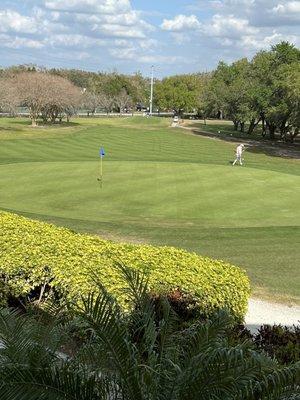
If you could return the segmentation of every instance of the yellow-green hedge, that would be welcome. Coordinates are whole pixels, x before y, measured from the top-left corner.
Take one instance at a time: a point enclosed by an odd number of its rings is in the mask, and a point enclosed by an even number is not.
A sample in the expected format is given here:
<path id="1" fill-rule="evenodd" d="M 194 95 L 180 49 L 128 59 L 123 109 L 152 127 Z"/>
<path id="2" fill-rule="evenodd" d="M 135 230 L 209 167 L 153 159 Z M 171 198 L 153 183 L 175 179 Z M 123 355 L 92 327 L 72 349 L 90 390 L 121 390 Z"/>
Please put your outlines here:
<path id="1" fill-rule="evenodd" d="M 156 247 L 148 245 L 142 245 L 120 244 L 105 240 L 95 236 L 75 233 L 70 230 L 5 212 L 0 212 L 0 274 L 7 283 L 15 295 L 25 295 L 33 288 L 40 285 L 50 278 L 53 278 L 51 285 L 58 288 L 69 299 L 74 299 L 94 289 L 94 276 L 97 275 L 108 291 L 118 296 L 124 296 L 122 278 L 114 265 L 118 261 L 133 268 L 145 271 L 149 274 L 149 285 L 151 290 L 161 292 L 171 290 L 178 287 L 195 295 L 207 315 L 219 308 L 227 308 L 238 318 L 243 317 L 247 308 L 247 303 L 250 291 L 249 281 L 245 273 L 239 268 L 223 262 L 201 257 L 197 254 L 170 247 Z"/>

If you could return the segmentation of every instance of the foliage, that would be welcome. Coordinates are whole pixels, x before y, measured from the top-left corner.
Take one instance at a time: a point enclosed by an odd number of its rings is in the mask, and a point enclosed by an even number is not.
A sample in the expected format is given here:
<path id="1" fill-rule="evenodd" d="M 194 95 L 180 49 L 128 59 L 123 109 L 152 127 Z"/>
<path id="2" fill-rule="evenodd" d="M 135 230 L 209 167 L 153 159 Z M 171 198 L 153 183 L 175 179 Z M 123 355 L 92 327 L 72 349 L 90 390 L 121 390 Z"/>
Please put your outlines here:
<path id="1" fill-rule="evenodd" d="M 119 74 L 115 72 L 111 73 L 104 73 L 94 74 L 89 83 L 89 90 L 94 92 L 100 95 L 101 97 L 104 96 L 111 98 L 118 98 L 123 92 L 131 98 L 133 102 L 139 103 L 147 101 L 149 96 L 148 89 L 148 83 L 147 79 L 143 77 L 138 73 L 133 75 L 129 75 Z"/>
<path id="2" fill-rule="evenodd" d="M 131 313 L 124 313 L 116 300 L 100 284 L 98 292 L 89 294 L 77 312 L 87 333 L 85 342 L 74 355 L 59 352 L 64 339 L 66 344 L 68 325 L 62 325 L 55 319 L 47 323 L 42 323 L 36 319 L 4 310 L 0 313 L 0 397 L 9 400 L 20 398 L 24 400 L 57 399 L 99 400 L 103 399 L 146 400 L 225 400 L 280 399 L 295 395 L 299 384 L 300 365 L 297 364 L 282 368 L 269 358 L 252 350 L 250 342 L 246 342 L 233 346 L 229 344 L 224 333 L 232 322 L 226 313 L 221 312 L 205 323 L 197 323 L 183 331 L 177 328 L 177 317 L 166 299 L 161 298 L 159 313 L 148 293 L 148 283 L 146 277 L 133 270 L 121 267 L 121 272 L 127 285 L 125 290 L 132 304 Z"/>
<path id="3" fill-rule="evenodd" d="M 275 133 L 279 131 L 281 139 L 293 141 L 299 133 L 300 124 L 299 107 L 300 96 L 299 81 L 299 72 L 300 50 L 288 42 L 281 42 L 274 46 L 268 51 L 260 51 L 250 60 L 243 58 L 229 65 L 221 61 L 215 71 L 211 73 L 199 73 L 171 76 L 155 82 L 154 95 L 155 108 L 174 112 L 180 114 L 187 112 L 196 113 L 204 118 L 210 117 L 227 118 L 233 120 L 235 128 L 244 132 L 247 123 L 249 135 L 261 125 L 263 137 L 268 131 L 270 139 L 275 139 Z M 108 73 L 101 72 L 97 73 L 76 70 L 54 69 L 48 70 L 32 66 L 19 66 L 5 69 L 0 71 L 2 77 L 12 76 L 16 79 L 20 76 L 45 77 L 50 76 L 55 77 L 61 82 L 66 81 L 86 90 L 87 94 L 83 104 L 92 112 L 99 106 L 109 113 L 113 110 L 119 111 L 129 106 L 148 104 L 150 83 L 148 78 L 142 76 L 139 72 L 132 75 L 121 74 L 116 72 Z M 26 86 L 26 79 L 21 79 L 28 93 L 34 91 L 33 101 L 25 98 L 21 101 L 30 108 L 33 122 L 42 111 L 44 116 L 48 114 L 38 106 L 43 99 L 44 92 L 48 93 L 53 85 L 41 86 L 40 83 L 28 78 L 31 82 Z M 11 112 L 15 111 L 17 97 L 8 92 L 5 88 L 5 80 L 3 80 L 3 88 L 0 92 L 0 107 Z M 67 115 L 71 113 L 72 107 L 79 106 L 74 89 L 68 95 L 69 100 L 74 97 L 71 109 L 67 107 Z M 50 108 L 52 116 L 61 110 L 60 102 L 55 101 L 55 108 L 52 103 Z M 33 112 L 33 104 L 36 104 L 37 113 Z M 9 86 L 14 86 L 12 80 Z"/>
<path id="4" fill-rule="evenodd" d="M 7 93 L 6 99 L 12 99 L 19 104 L 28 108 L 33 127 L 37 125 L 37 119 L 41 116 L 44 122 L 50 121 L 54 123 L 57 118 L 62 119 L 65 114 L 68 118 L 73 114 L 80 103 L 81 97 L 80 90 L 69 81 L 64 78 L 43 72 L 20 72 L 8 79 L 9 85 L 9 89 Z"/>
<path id="5" fill-rule="evenodd" d="M 254 341 L 258 348 L 267 352 L 271 357 L 275 357 L 280 363 L 284 364 L 288 364 L 300 360 L 300 326 L 294 326 L 291 328 L 285 326 L 277 325 L 272 326 L 268 325 L 263 325 L 258 331 L 254 338 Z"/>
<path id="6" fill-rule="evenodd" d="M 201 257 L 195 254 L 170 247 L 156 247 L 144 245 L 119 244 L 103 240 L 97 237 L 75 233 L 63 228 L 58 228 L 52 225 L 30 220 L 16 215 L 0 212 L 1 231 L 0 242 L 1 251 L 0 258 L 0 272 L 12 287 L 14 296 L 27 296 L 36 288 L 43 291 L 42 295 L 48 295 L 47 288 L 52 287 L 61 292 L 70 300 L 78 299 L 82 295 L 87 295 L 95 286 L 95 279 L 100 280 L 110 293 L 114 293 L 126 306 L 126 297 L 122 291 L 123 283 L 122 277 L 114 267 L 115 262 L 119 261 L 136 269 L 144 271 L 149 277 L 150 289 L 156 292 L 168 292 L 179 287 L 184 291 L 194 295 L 206 314 L 210 314 L 217 309 L 226 308 L 237 318 L 242 319 L 246 311 L 249 292 L 249 281 L 243 271 L 236 267 L 223 262 Z"/>
<path id="7" fill-rule="evenodd" d="M 154 100 L 157 107 L 162 110 L 174 110 L 176 113 L 191 112 L 195 111 L 201 108 L 200 103 L 200 98 L 208 79 L 207 74 L 191 74 L 187 75 L 179 75 L 165 78 L 161 81 L 156 83 L 154 94 Z"/>
<path id="8" fill-rule="evenodd" d="M 279 131 L 282 138 L 288 139 L 292 141 L 299 132 L 299 103 L 300 99 L 299 80 L 299 72 L 300 50 L 286 42 L 282 42 L 272 47 L 270 51 L 262 51 L 256 54 L 250 62 L 245 58 L 228 65 L 222 61 L 213 73 L 205 99 L 206 114 L 229 118 L 233 121 L 236 129 L 240 127 L 243 132 L 246 122 L 249 123 L 248 133 L 251 134 L 261 121 L 263 136 L 268 129 L 271 139 L 275 139 L 275 132 Z"/>

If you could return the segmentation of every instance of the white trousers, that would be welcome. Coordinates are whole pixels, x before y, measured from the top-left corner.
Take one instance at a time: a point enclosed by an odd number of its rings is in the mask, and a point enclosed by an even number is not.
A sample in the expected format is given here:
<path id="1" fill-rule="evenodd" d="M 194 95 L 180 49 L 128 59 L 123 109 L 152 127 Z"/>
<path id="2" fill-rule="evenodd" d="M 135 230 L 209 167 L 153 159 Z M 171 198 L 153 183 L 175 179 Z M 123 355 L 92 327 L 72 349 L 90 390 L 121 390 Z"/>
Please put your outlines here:
<path id="1" fill-rule="evenodd" d="M 238 155 L 237 153 L 236 158 L 233 163 L 234 166 L 238 160 L 239 162 L 239 164 L 242 165 L 242 155 Z"/>

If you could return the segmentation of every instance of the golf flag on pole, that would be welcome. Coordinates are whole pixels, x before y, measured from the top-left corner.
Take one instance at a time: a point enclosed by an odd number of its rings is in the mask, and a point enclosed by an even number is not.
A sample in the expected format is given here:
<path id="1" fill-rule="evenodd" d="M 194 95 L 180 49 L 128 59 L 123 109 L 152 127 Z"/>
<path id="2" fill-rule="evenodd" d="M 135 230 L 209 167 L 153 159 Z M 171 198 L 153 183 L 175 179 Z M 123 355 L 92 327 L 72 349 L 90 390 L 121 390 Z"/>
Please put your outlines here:
<path id="1" fill-rule="evenodd" d="M 101 187 L 102 189 L 103 173 L 103 169 L 102 160 L 105 155 L 105 152 L 103 147 L 101 147 L 99 151 L 100 159 L 100 163 L 99 178 L 96 179 L 100 182 Z"/>
<path id="2" fill-rule="evenodd" d="M 105 155 L 105 152 L 103 147 L 101 147 L 99 151 L 99 154 L 102 159 Z"/>

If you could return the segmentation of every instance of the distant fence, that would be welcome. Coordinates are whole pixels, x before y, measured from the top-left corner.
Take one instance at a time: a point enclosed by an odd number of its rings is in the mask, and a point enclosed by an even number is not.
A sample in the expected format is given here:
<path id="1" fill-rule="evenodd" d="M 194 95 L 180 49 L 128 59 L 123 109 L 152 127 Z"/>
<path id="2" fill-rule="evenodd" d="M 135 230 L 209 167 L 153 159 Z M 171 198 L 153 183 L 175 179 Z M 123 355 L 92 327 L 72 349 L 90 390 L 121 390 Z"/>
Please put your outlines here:
<path id="1" fill-rule="evenodd" d="M 131 112 L 123 113 L 94 113 L 82 112 L 78 112 L 71 117 L 74 118 L 92 118 L 115 117 L 123 117 L 142 116 L 146 117 L 150 114 L 141 112 L 137 112 L 129 113 Z M 20 117 L 29 118 L 29 113 L 25 111 L 18 111 L 13 114 L 4 112 L 0 112 L 0 117 Z M 174 112 L 152 112 L 152 116 L 158 117 L 162 117 L 171 118 L 174 116 Z M 182 117 L 185 118 L 195 118 L 198 116 L 193 113 L 184 113 Z"/>

